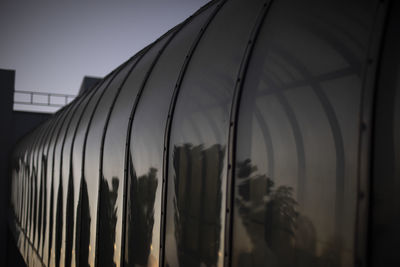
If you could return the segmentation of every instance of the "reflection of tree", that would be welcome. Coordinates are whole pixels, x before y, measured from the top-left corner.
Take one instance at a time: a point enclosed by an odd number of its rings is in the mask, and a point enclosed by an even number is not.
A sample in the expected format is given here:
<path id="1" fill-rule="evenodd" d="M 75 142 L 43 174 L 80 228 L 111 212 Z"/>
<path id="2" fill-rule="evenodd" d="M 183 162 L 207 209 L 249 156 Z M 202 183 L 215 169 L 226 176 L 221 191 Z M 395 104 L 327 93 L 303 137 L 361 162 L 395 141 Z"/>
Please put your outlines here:
<path id="1" fill-rule="evenodd" d="M 275 190 L 271 189 L 269 201 L 266 204 L 264 222 L 265 231 L 264 236 L 266 242 L 274 253 L 281 259 L 290 259 L 292 251 L 291 250 L 294 239 L 294 234 L 296 227 L 297 219 L 299 214 L 296 210 L 297 202 L 292 198 L 293 190 L 290 186 L 280 186 Z"/>
<path id="2" fill-rule="evenodd" d="M 80 254 L 76 259 L 76 265 L 84 267 L 89 266 L 88 261 L 89 254 L 90 232 L 90 224 L 91 220 L 90 216 L 90 212 L 87 183 L 84 177 L 82 178 L 80 195 L 77 208 L 77 222 L 79 223 L 79 227 L 77 226 L 76 234 L 75 251 Z"/>
<path id="3" fill-rule="evenodd" d="M 311 220 L 298 212 L 298 202 L 293 197 L 293 188 L 289 186 L 283 185 L 276 187 L 274 182 L 268 176 L 254 174 L 258 167 L 252 165 L 250 159 L 247 159 L 242 162 L 237 162 L 237 181 L 236 179 L 238 194 L 236 197 L 236 203 L 239 217 L 235 217 L 235 223 L 239 225 L 239 218 L 245 227 L 241 233 L 235 233 L 239 235 L 247 234 L 251 241 L 252 245 L 251 251 L 242 251 L 237 255 L 235 264 L 238 266 L 262 266 L 268 263 L 273 265 L 282 267 L 297 266 L 340 266 L 340 251 L 333 241 L 328 242 L 323 251 L 318 256 L 316 251 L 317 243 L 317 234 L 314 226 Z M 236 231 L 239 231 L 237 226 Z"/>
<path id="4" fill-rule="evenodd" d="M 74 205 L 74 192 L 73 173 L 72 164 L 71 162 L 70 167 L 68 185 L 67 197 L 66 210 L 66 243 L 65 262 L 65 266 L 70 266 L 71 264 L 72 251 L 73 241 L 73 237 L 74 215 L 73 209 Z"/>
<path id="5" fill-rule="evenodd" d="M 133 165 L 131 157 L 130 156 L 129 177 L 129 196 L 127 220 L 127 231 L 128 235 L 126 255 L 127 255 L 127 259 L 126 266 L 132 266 L 141 265 L 145 266 L 148 264 L 154 223 L 154 207 L 156 191 L 158 184 L 157 169 L 151 167 L 146 175 L 143 175 L 137 178 Z"/>
<path id="6" fill-rule="evenodd" d="M 185 144 L 179 147 L 175 146 L 173 153 L 173 165 L 175 173 L 175 196 L 174 205 L 175 213 L 174 217 L 175 227 L 175 236 L 177 245 L 179 265 L 184 266 L 216 266 L 218 259 L 218 253 L 220 245 L 221 217 L 220 217 L 222 196 L 221 187 L 221 175 L 223 167 L 224 152 L 224 148 L 218 144 L 205 149 L 202 145 L 196 146 L 189 144 Z"/>
<path id="7" fill-rule="evenodd" d="M 116 266 L 114 259 L 115 234 L 115 231 L 117 219 L 117 211 L 116 202 L 118 195 L 119 180 L 118 177 L 112 177 L 112 190 L 110 190 L 107 180 L 102 176 L 100 187 L 100 195 L 101 207 L 99 210 L 99 214 L 100 218 L 99 222 L 100 236 L 101 244 L 100 242 L 97 248 L 98 250 L 98 261 L 100 266 Z"/>

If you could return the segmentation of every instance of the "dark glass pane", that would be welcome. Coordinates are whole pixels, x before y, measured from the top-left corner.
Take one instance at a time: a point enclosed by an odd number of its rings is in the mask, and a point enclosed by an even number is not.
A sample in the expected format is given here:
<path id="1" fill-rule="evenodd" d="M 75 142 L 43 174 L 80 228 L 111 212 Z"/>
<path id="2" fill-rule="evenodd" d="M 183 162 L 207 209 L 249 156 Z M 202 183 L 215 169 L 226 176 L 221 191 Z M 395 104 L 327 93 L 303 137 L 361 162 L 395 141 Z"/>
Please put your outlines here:
<path id="1" fill-rule="evenodd" d="M 125 252 L 125 266 L 131 266 L 141 265 L 146 266 L 157 266 L 159 261 L 161 201 L 163 156 L 164 136 L 167 116 L 172 94 L 183 62 L 194 39 L 210 14 L 215 7 L 211 7 L 197 16 L 179 31 L 166 48 L 153 69 L 142 95 L 133 120 L 130 147 L 130 154 L 128 170 L 127 193 L 126 233 Z"/>
<path id="2" fill-rule="evenodd" d="M 354 266 L 354 233 L 357 193 L 357 171 L 362 75 L 367 53 L 368 42 L 373 14 L 373 6 L 365 1 L 320 1 L 314 0 L 300 1 L 277 0 L 273 2 L 255 46 L 245 80 L 240 108 L 237 138 L 233 238 L 233 266 Z"/>
<path id="3" fill-rule="evenodd" d="M 263 1 L 252 1 L 248 2 L 237 0 L 227 1 L 206 30 L 196 49 L 190 62 L 182 83 L 173 118 L 169 148 L 167 207 L 165 257 L 166 264 L 170 266 L 214 266 L 223 264 L 225 211 L 226 154 L 230 108 L 236 79 L 244 51 L 258 12 L 262 6 Z"/>
<path id="4" fill-rule="evenodd" d="M 82 190 L 84 182 L 89 189 L 88 192 L 88 210 L 82 209 L 82 214 L 89 214 L 90 218 L 90 222 L 81 222 L 83 223 L 87 223 L 90 228 L 89 245 L 88 257 L 85 259 L 83 254 L 80 255 L 80 265 L 87 265 L 94 266 L 95 262 L 96 248 L 97 214 L 97 205 L 99 189 L 99 174 L 100 164 L 101 142 L 107 115 L 110 111 L 111 105 L 115 97 L 118 90 L 129 71 L 136 60 L 135 58 L 122 68 L 115 76 L 99 101 L 97 108 L 95 109 L 91 124 L 89 126 L 84 157 L 85 157 L 84 174 L 82 184 Z M 83 228 L 81 232 L 83 234 Z"/>
<path id="5" fill-rule="evenodd" d="M 390 8 L 385 37 L 383 41 L 384 46 L 382 56 L 376 98 L 376 105 L 374 123 L 374 128 L 373 165 L 372 194 L 371 216 L 370 261 L 370 266 L 376 267 L 383 266 L 400 266 L 400 258 L 398 250 L 400 246 L 400 143 L 400 84 L 399 80 L 400 66 L 400 53 L 399 49 L 400 41 L 400 19 L 399 15 L 400 9 L 400 1 L 394 1 Z"/>
<path id="6" fill-rule="evenodd" d="M 100 189 L 100 202 L 102 207 L 99 211 L 99 241 L 98 263 L 102 266 L 120 266 L 122 238 L 122 221 L 123 202 L 125 154 L 129 119 L 132 107 L 139 91 L 143 83 L 145 76 L 158 53 L 169 37 L 172 33 L 169 34 L 152 46 L 140 60 L 129 75 L 119 94 L 114 107 L 111 113 L 104 142 L 103 166 Z"/>

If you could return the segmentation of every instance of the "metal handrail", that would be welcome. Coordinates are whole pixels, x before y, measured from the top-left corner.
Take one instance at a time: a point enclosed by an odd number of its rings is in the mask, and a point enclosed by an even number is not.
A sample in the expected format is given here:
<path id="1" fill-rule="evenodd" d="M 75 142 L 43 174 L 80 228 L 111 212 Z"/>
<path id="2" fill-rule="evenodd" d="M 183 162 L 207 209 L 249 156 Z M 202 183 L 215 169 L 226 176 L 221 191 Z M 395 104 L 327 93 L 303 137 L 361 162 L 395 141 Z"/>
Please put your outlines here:
<path id="1" fill-rule="evenodd" d="M 42 92 L 24 91 L 15 90 L 14 93 L 14 104 L 20 104 L 27 105 L 40 106 L 61 107 L 67 104 L 68 104 L 68 100 L 72 98 L 72 99 L 76 97 L 76 95 L 65 94 L 51 93 Z M 15 101 L 15 94 L 29 95 L 31 100 L 27 101 Z M 47 103 L 45 102 L 40 102 L 34 101 L 34 96 L 47 96 Z M 58 103 L 52 103 L 52 97 L 64 98 L 64 104 Z"/>

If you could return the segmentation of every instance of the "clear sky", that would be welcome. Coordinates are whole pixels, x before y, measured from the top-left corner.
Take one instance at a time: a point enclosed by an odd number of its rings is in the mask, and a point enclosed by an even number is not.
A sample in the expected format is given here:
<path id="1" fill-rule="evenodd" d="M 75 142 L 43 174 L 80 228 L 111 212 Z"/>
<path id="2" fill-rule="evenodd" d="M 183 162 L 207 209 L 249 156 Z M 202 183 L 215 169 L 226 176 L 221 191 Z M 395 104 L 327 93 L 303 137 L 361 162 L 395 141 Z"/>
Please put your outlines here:
<path id="1" fill-rule="evenodd" d="M 73 0 L 66 1 L 47 0 L 0 0 L 0 68 L 16 70 L 16 90 L 22 90 L 59 93 L 77 95 L 83 76 L 104 76 L 142 48 L 156 39 L 168 30 L 182 21 L 208 2 L 208 0 Z"/>

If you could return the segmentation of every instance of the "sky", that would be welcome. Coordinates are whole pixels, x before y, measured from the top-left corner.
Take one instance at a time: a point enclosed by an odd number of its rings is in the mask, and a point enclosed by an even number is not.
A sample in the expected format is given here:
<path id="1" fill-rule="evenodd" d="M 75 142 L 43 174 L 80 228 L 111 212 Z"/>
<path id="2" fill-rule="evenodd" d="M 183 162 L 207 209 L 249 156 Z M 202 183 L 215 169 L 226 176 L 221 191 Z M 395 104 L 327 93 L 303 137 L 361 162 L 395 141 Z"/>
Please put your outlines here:
<path id="1" fill-rule="evenodd" d="M 103 77 L 144 47 L 152 42 L 168 30 L 188 17 L 209 0 L 71 0 L 67 1 L 47 0 L 0 0 L 0 68 L 16 70 L 15 90 L 45 92 L 76 95 L 78 91 L 84 76 Z"/>

